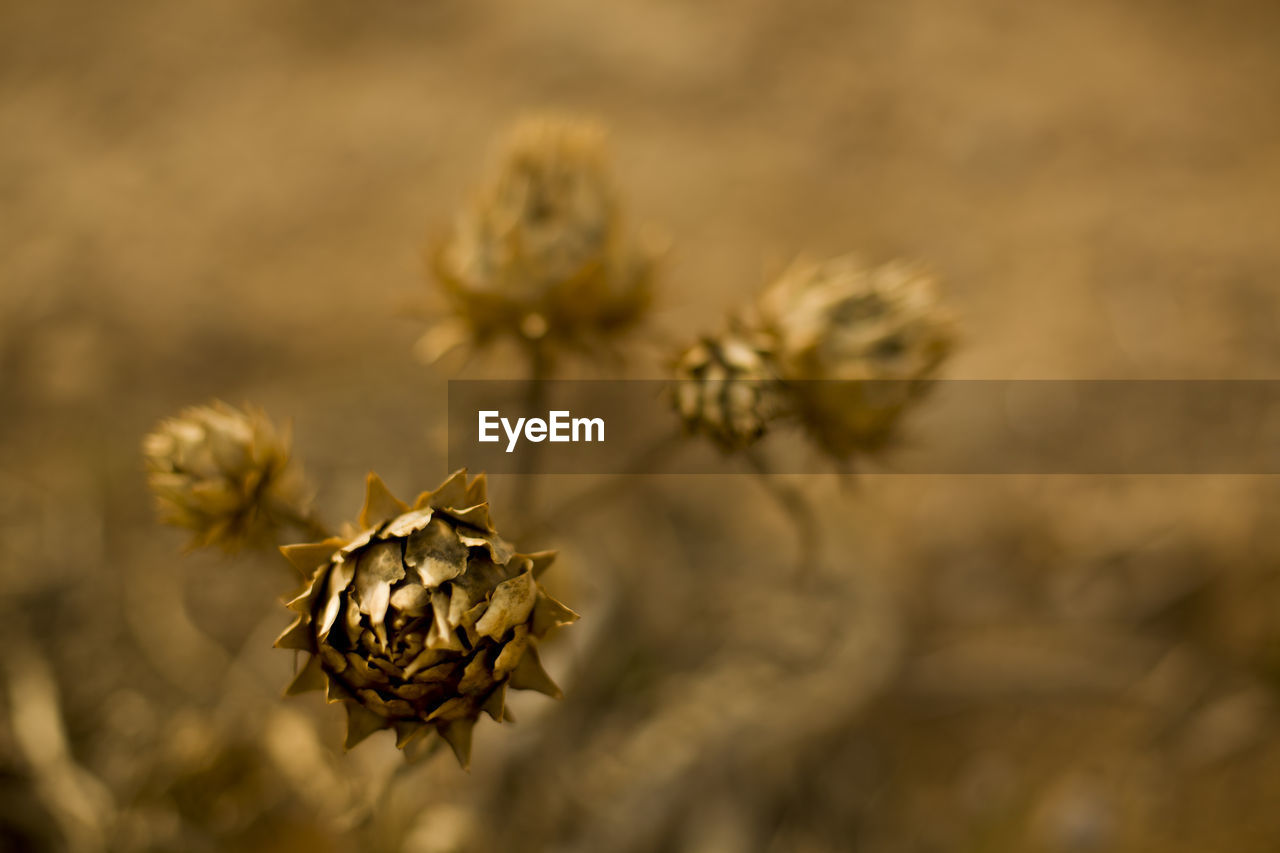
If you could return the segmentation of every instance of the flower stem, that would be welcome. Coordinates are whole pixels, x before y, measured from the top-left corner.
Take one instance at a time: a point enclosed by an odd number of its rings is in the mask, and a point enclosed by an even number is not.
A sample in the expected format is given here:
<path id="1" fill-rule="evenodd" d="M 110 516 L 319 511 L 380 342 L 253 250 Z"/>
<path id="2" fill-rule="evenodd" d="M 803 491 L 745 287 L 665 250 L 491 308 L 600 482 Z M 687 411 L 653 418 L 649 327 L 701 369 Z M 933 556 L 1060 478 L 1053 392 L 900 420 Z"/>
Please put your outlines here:
<path id="1" fill-rule="evenodd" d="M 630 486 L 630 478 L 639 475 L 660 473 L 665 463 L 680 446 L 683 436 L 679 433 L 672 433 L 661 438 L 635 456 L 622 471 L 598 482 L 564 499 L 537 518 L 530 528 L 538 530 L 554 526 L 559 519 L 572 518 L 583 512 L 602 505 L 622 491 Z"/>
<path id="2" fill-rule="evenodd" d="M 546 384 L 553 374 L 553 365 L 551 355 L 546 345 L 539 341 L 531 341 L 527 348 L 530 370 L 524 405 L 526 417 L 536 417 L 546 409 L 547 389 Z M 541 444 L 533 444 L 522 451 L 516 476 L 514 505 L 531 516 L 535 507 L 541 456 Z"/>
<path id="3" fill-rule="evenodd" d="M 797 535 L 798 547 L 796 574 L 799 579 L 813 575 L 821 556 L 821 532 L 814 505 L 803 491 L 779 480 L 763 454 L 753 448 L 743 453 L 760 483 L 792 522 Z"/>

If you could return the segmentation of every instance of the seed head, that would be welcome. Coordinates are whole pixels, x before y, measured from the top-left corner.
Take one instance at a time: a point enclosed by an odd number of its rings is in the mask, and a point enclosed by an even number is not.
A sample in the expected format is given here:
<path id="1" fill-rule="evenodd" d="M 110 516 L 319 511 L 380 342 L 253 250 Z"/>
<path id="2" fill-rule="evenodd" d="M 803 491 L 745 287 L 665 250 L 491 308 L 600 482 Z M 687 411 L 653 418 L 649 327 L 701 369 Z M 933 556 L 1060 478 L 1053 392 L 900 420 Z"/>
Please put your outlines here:
<path id="1" fill-rule="evenodd" d="M 763 436 L 770 421 L 780 413 L 782 404 L 771 354 L 757 339 L 745 332 L 729 331 L 717 336 L 704 338 L 680 355 L 675 368 L 677 383 L 674 389 L 674 405 L 689 432 L 707 436 L 727 453 L 747 447 Z"/>
<path id="2" fill-rule="evenodd" d="M 598 125 L 581 121 L 541 118 L 524 121 L 515 128 L 495 178 L 476 203 L 457 220 L 453 233 L 435 255 L 434 272 L 450 299 L 457 323 L 442 325 L 429 334 L 448 339 L 457 334 L 459 321 L 475 344 L 483 344 L 502 334 L 574 347 L 587 347 L 606 340 L 636 323 L 650 304 L 654 254 L 626 232 L 619 200 L 606 169 L 605 133 Z"/>
<path id="3" fill-rule="evenodd" d="M 163 420 L 142 442 L 149 487 L 155 496 L 162 521 L 194 532 L 192 546 L 218 545 L 228 550 L 269 541 L 281 525 L 304 514 L 310 499 L 310 490 L 297 466 L 290 462 L 290 437 L 287 430 L 278 429 L 261 410 L 249 408 L 242 410 L 216 400 L 210 405 L 190 407 L 176 417 Z"/>
<path id="4" fill-rule="evenodd" d="M 770 341 L 794 411 L 821 449 L 843 460 L 856 453 L 880 450 L 894 439 L 902 414 L 923 396 L 955 344 L 953 323 L 937 302 L 934 279 L 920 268 L 896 262 L 873 268 L 862 265 L 849 256 L 818 263 L 797 262 L 763 293 L 758 303 L 758 321 L 762 332 Z"/>
<path id="5" fill-rule="evenodd" d="M 436 490 L 422 493 L 411 507 L 394 498 L 376 475 L 370 475 L 358 534 L 281 549 L 309 581 L 304 591 L 288 605 L 299 615 L 275 645 L 309 652 L 310 657 L 286 692 L 325 689 L 328 701 L 345 703 L 348 715 L 347 748 L 382 728 L 394 729 L 401 748 L 435 732 L 448 742 L 461 764 L 468 764 L 472 729 L 482 710 L 497 721 L 510 718 L 504 707 L 506 688 L 533 689 L 557 698 L 561 693 L 539 664 L 536 641 L 553 628 L 574 621 L 578 616 L 544 592 L 537 579 L 553 559 L 554 553 L 518 554 L 498 536 L 489 518 L 484 475 L 467 482 L 465 471 L 455 472 Z"/>

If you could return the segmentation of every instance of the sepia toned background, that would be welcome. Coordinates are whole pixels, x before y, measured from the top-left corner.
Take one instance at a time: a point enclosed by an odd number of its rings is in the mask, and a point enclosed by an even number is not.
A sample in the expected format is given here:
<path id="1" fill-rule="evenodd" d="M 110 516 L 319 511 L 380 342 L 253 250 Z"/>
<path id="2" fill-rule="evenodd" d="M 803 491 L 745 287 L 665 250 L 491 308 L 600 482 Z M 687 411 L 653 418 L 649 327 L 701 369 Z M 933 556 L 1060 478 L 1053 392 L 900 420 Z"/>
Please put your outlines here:
<path id="1" fill-rule="evenodd" d="M 614 165 L 632 217 L 668 242 L 656 313 L 622 366 L 570 364 L 570 376 L 658 376 L 670 346 L 710 328 L 799 252 L 921 259 L 938 273 L 964 339 L 947 375 L 968 378 L 1276 378 L 1280 370 L 1280 7 L 1264 0 L 1023 2 L 588 2 L 9 2 L 0 3 L 0 845 L 13 850 L 602 851 L 1268 851 L 1280 844 L 1280 542 L 1277 483 L 1266 477 L 932 477 L 784 478 L 815 501 L 821 559 L 797 571 L 795 533 L 754 477 L 639 476 L 587 502 L 583 478 L 544 477 L 536 506 L 520 506 L 512 477 L 495 482 L 494 513 L 526 549 L 561 548 L 549 585 L 584 618 L 547 646 L 547 659 L 567 698 L 520 697 L 516 726 L 480 725 L 469 774 L 443 759 L 406 767 L 383 735 L 344 755 L 340 712 L 314 697 L 281 699 L 294 662 L 270 643 L 290 619 L 279 601 L 295 581 L 279 557 L 183 554 L 183 536 L 154 523 L 139 458 L 140 438 L 158 418 L 212 397 L 257 403 L 295 424 L 296 446 L 332 519 L 354 518 L 368 469 L 405 495 L 435 486 L 445 474 L 444 408 L 448 376 L 522 378 L 525 368 L 505 350 L 428 368 L 411 354 L 433 302 L 422 257 L 490 167 L 494 140 L 519 116 L 547 110 L 594 116 L 612 129 Z M 947 428 L 923 412 L 913 442 Z"/>

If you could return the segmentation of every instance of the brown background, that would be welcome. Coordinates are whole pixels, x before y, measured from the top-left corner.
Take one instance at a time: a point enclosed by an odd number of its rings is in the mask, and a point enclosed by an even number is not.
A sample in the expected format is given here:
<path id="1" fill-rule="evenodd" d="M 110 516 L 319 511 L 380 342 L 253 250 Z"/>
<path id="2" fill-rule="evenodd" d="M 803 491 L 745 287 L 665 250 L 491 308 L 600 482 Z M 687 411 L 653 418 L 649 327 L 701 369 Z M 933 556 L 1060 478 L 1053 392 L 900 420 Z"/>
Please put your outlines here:
<path id="1" fill-rule="evenodd" d="M 443 379 L 410 357 L 430 295 L 421 255 L 486 171 L 494 138 L 519 116 L 547 109 L 594 115 L 612 128 L 617 175 L 634 217 L 670 239 L 659 311 L 644 339 L 661 345 L 709 328 L 798 252 L 920 258 L 938 271 L 965 335 L 949 376 L 1005 378 L 1275 378 L 1280 259 L 1280 7 L 1268 2 L 762 2 L 161 2 L 117 3 L 3 3 L 0 15 L 0 628 L 5 676 L 0 721 L 4 841 L 86 849 L 495 849 L 514 838 L 533 849 L 1124 851 L 1272 850 L 1279 841 L 1280 733 L 1273 718 L 1278 667 L 1275 485 L 1266 478 L 864 478 L 851 490 L 828 478 L 796 484 L 820 501 L 825 560 L 805 584 L 793 578 L 793 534 L 762 492 L 741 479 L 645 478 L 591 516 L 561 518 L 526 545 L 563 547 L 559 592 L 585 615 L 551 659 L 569 698 L 560 706 L 532 697 L 513 728 L 480 727 L 470 776 L 440 761 L 413 771 L 369 808 L 396 757 L 388 742 L 340 755 L 338 709 L 276 697 L 291 663 L 269 643 L 288 618 L 274 600 L 291 582 L 273 558 L 179 557 L 181 537 L 153 525 L 143 488 L 137 442 L 157 417 L 215 395 L 295 419 L 299 447 L 332 518 L 354 515 L 364 472 L 375 467 L 403 494 L 432 486 L 444 473 Z M 523 367 L 501 352 L 468 365 L 469 376 L 522 376 Z M 537 516 L 496 483 L 498 521 Z M 549 478 L 545 503 L 584 487 L 572 478 Z M 640 352 L 633 375 L 659 369 Z"/>

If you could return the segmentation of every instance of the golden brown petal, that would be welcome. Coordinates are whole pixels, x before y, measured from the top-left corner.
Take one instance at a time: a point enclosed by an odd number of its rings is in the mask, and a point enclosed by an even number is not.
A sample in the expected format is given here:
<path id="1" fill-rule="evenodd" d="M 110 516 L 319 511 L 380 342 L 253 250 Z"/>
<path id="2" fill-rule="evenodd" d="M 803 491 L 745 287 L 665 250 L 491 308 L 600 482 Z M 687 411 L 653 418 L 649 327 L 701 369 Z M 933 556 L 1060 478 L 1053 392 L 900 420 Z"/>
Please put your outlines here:
<path id="1" fill-rule="evenodd" d="M 281 553 L 305 579 L 309 579 L 318 567 L 329 560 L 337 549 L 341 547 L 344 542 L 340 539 L 327 539 L 322 542 L 287 545 L 280 548 Z"/>
<path id="2" fill-rule="evenodd" d="M 556 699 L 563 698 L 563 693 L 546 672 L 540 661 L 536 648 L 531 643 L 511 674 L 509 681 L 511 687 L 518 689 L 525 689 L 537 691 Z"/>
<path id="3" fill-rule="evenodd" d="M 376 526 L 407 511 L 409 507 L 393 495 L 377 473 L 370 472 L 367 477 L 365 501 L 359 516 L 359 523 L 362 528 L 368 529 Z"/>

